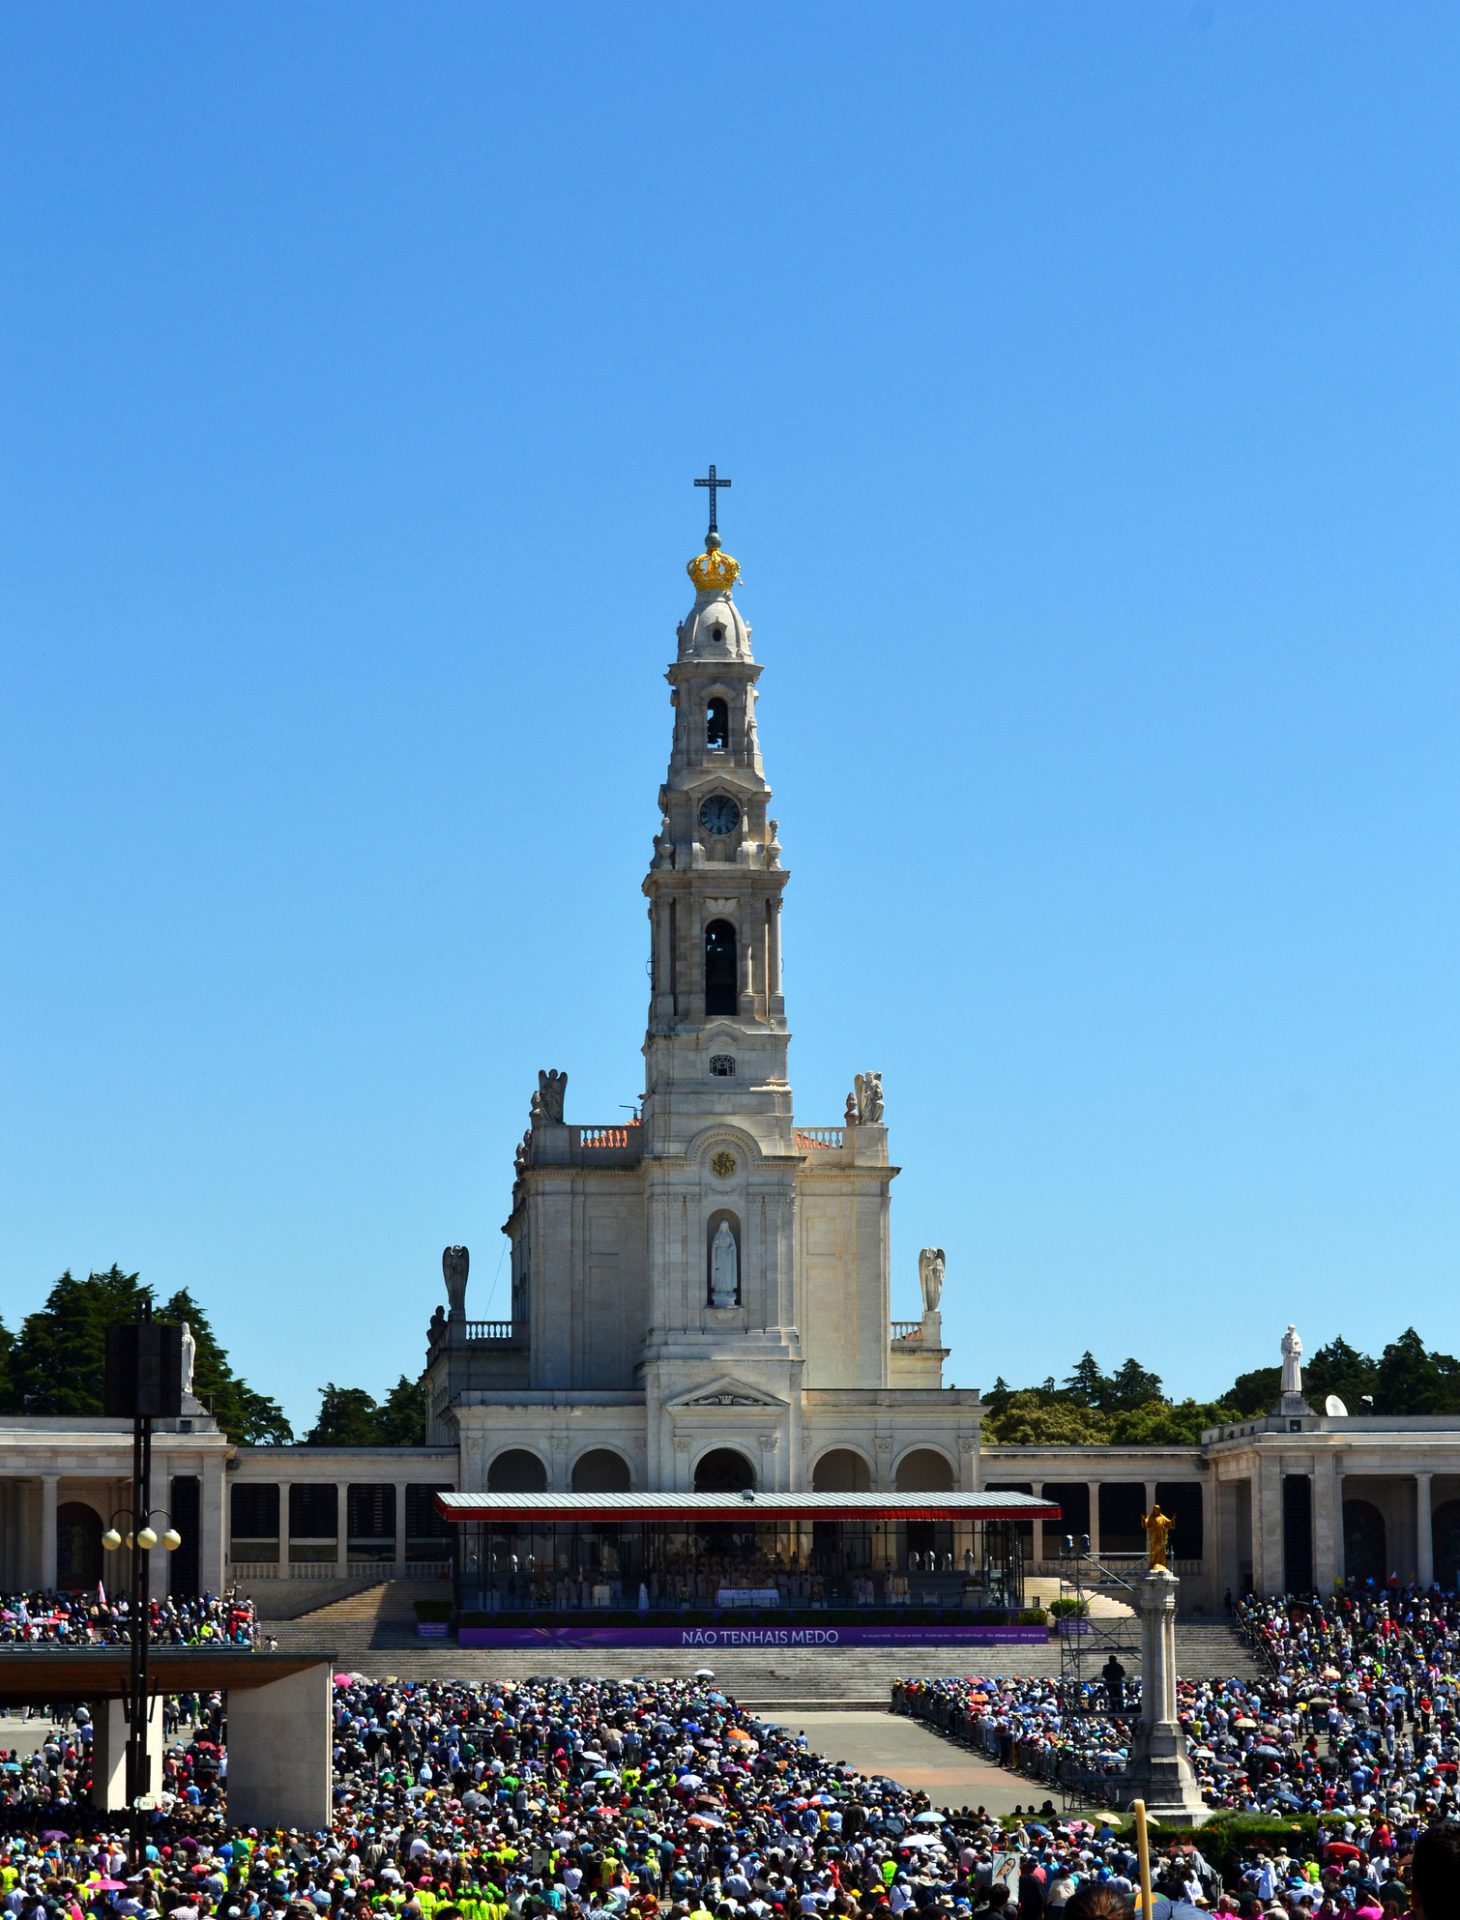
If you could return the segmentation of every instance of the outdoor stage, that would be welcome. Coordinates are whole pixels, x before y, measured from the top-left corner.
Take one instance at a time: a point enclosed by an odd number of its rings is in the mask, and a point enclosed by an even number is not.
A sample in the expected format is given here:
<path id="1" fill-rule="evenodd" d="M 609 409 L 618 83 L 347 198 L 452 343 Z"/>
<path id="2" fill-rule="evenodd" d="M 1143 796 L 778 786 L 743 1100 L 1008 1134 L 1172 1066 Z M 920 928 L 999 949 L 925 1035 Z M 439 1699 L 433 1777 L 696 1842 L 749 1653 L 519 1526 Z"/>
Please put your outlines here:
<path id="1" fill-rule="evenodd" d="M 442 1493 L 436 1504 L 453 1529 L 457 1640 L 460 1647 L 521 1649 L 795 1647 L 1044 1644 L 1047 1630 L 1025 1614 L 1020 1522 L 1060 1519 L 1058 1506 L 1030 1496 L 1000 1493 L 708 1493 Z"/>

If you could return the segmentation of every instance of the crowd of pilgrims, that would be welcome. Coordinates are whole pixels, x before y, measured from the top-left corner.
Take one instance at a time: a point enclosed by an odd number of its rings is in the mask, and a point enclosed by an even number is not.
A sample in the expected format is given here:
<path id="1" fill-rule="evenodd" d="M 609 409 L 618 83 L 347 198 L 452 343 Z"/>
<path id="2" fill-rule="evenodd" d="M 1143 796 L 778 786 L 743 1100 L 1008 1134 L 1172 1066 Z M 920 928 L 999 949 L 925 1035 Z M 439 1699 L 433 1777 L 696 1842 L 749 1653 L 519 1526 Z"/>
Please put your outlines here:
<path id="1" fill-rule="evenodd" d="M 1398 1587 L 1314 1597 L 1246 1598 L 1235 1616 L 1267 1670 L 1257 1679 L 1178 1680 L 1178 1715 L 1202 1795 L 1210 1806 L 1273 1813 L 1460 1817 L 1456 1770 L 1460 1760 L 1460 1598 Z M 1063 1701 L 1053 1679 L 962 1677 L 910 1680 L 896 1688 L 896 1704 L 1035 1779 L 1095 1792 L 1125 1771 L 1139 1699 L 1139 1683 L 1125 1682 L 1118 1713 L 1103 1680 L 1091 1679 L 1077 1699 Z"/>
<path id="2" fill-rule="evenodd" d="M 37 1591 L 0 1596 L 0 1644 L 87 1646 L 130 1642 L 132 1627 L 130 1601 L 125 1595 L 107 1599 L 103 1590 L 83 1594 Z M 171 1596 L 153 1599 L 149 1604 L 149 1638 L 153 1644 L 175 1646 L 225 1643 L 236 1646 L 256 1645 L 258 1628 L 254 1602 L 231 1592 L 223 1595 Z"/>
<path id="3" fill-rule="evenodd" d="M 1050 1804 L 1004 1823 L 974 1808 L 948 1814 L 888 1778 L 867 1778 L 810 1750 L 804 1736 L 746 1715 L 704 1675 L 690 1681 L 378 1682 L 340 1675 L 335 1700 L 336 1813 L 327 1833 L 228 1828 L 221 1805 L 226 1772 L 217 1702 L 192 1702 L 193 1737 L 168 1749 L 171 1803 L 151 1817 L 142 1869 L 135 1871 L 123 1836 L 61 1793 L 63 1750 L 73 1753 L 72 1785 L 85 1782 L 86 1725 L 48 1743 L 58 1798 L 13 1810 L 0 1842 L 0 1906 L 19 1920 L 514 1920 L 808 1920 L 898 1920 L 910 1907 L 919 1920 L 1116 1920 L 1130 1911 L 1139 1866 L 1129 1841 L 1110 1826 L 1058 1817 Z M 1319 1840 L 1291 1852 L 1254 1850 L 1220 1876 L 1188 1840 L 1157 1846 L 1155 1920 L 1182 1920 L 1199 1908 L 1249 1920 L 1395 1920 L 1411 1906 L 1401 1869 L 1410 1855 L 1420 1920 L 1449 1920 L 1460 1885 L 1460 1828 L 1438 1825 L 1426 1833 L 1419 1813 L 1334 1820 Z"/>

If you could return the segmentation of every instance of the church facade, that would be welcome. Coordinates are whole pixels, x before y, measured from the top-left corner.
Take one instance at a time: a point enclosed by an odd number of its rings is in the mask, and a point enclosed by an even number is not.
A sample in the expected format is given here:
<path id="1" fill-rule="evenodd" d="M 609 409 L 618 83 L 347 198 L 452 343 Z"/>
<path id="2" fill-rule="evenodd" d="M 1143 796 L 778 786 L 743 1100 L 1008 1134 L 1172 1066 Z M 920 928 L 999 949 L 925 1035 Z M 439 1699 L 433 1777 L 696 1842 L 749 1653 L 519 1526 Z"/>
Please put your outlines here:
<path id="1" fill-rule="evenodd" d="M 723 551 L 713 520 L 704 551 L 688 564 L 695 593 L 668 670 L 674 726 L 645 893 L 648 905 L 651 983 L 642 1110 L 629 1125 L 587 1126 L 570 1118 L 566 1073 L 543 1071 L 517 1159 L 506 1231 L 511 1247 L 511 1318 L 493 1323 L 469 1318 L 465 1249 L 445 1253 L 448 1306 L 431 1322 L 427 1376 L 430 1441 L 458 1446 L 463 1491 L 973 1490 L 978 1486 L 979 1394 L 942 1388 L 941 1251 L 928 1248 L 920 1260 L 924 1313 L 915 1323 L 891 1321 L 889 1223 L 892 1165 L 879 1075 L 858 1072 L 840 1126 L 801 1126 L 794 1111 L 782 962 L 783 861 L 757 725 L 761 667 L 734 590 L 739 564 Z"/>
<path id="2" fill-rule="evenodd" d="M 428 1444 L 413 1448 L 233 1447 L 198 1401 L 158 1429 L 148 1505 L 171 1513 L 184 1547 L 152 1555 L 154 1587 L 216 1590 L 235 1580 L 267 1602 L 299 1584 L 440 1576 L 452 1552 L 442 1493 L 1016 1494 L 1060 1511 L 1019 1521 L 1025 1572 L 1058 1577 L 1067 1539 L 1109 1559 L 1144 1553 L 1141 1519 L 1157 1502 L 1176 1521 L 1171 1546 L 1185 1607 L 1220 1608 L 1228 1591 L 1330 1588 L 1336 1580 L 1460 1583 L 1460 1420 L 1307 1403 L 1295 1330 L 1283 1337 L 1283 1393 L 1269 1415 L 1210 1430 L 1191 1447 L 981 1446 L 978 1392 L 942 1387 L 941 1251 L 920 1255 L 921 1317 L 892 1320 L 889 1227 L 893 1165 L 878 1074 L 857 1072 L 840 1125 L 802 1124 L 794 1111 L 782 966 L 782 903 L 787 883 L 757 722 L 760 670 L 713 517 L 668 673 L 674 722 L 645 894 L 651 961 L 643 1109 L 629 1125 L 588 1125 L 572 1118 L 565 1073 L 542 1072 L 510 1184 L 511 1310 L 503 1321 L 471 1318 L 467 1250 L 445 1250 L 445 1292 L 427 1334 Z M 22 1417 L 0 1418 L 0 1589 L 92 1586 L 108 1572 L 102 1533 L 129 1497 L 130 1435 L 125 1422 Z"/>

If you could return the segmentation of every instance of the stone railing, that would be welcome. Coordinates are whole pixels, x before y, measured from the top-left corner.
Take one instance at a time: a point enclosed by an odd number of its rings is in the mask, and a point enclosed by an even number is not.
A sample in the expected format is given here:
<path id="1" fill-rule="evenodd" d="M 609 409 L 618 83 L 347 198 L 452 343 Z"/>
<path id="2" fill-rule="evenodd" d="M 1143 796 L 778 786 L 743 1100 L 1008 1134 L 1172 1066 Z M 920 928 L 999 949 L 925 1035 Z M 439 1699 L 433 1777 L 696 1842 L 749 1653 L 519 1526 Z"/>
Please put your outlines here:
<path id="1" fill-rule="evenodd" d="M 381 1581 L 402 1576 L 394 1559 L 388 1557 L 366 1561 L 347 1560 L 343 1565 L 334 1559 L 322 1561 L 228 1561 L 228 1573 L 231 1581 L 239 1583 L 268 1580 L 325 1581 Z M 450 1560 L 408 1561 L 399 1564 L 407 1577 L 425 1579 L 446 1576 L 451 1570 Z"/>
<path id="2" fill-rule="evenodd" d="M 840 1148 L 844 1145 L 844 1129 L 840 1127 L 796 1128 L 794 1135 L 794 1144 L 798 1151 L 811 1151 Z"/>
<path id="3" fill-rule="evenodd" d="M 465 1324 L 466 1340 L 473 1342 L 510 1342 L 514 1337 L 514 1328 L 511 1320 L 468 1320 Z"/>
<path id="4" fill-rule="evenodd" d="M 922 1320 L 900 1321 L 893 1320 L 891 1324 L 891 1338 L 894 1342 L 921 1338 L 922 1330 Z"/>
<path id="5" fill-rule="evenodd" d="M 637 1144 L 634 1130 L 640 1124 L 636 1122 L 622 1125 L 609 1125 L 598 1127 L 581 1127 L 576 1129 L 579 1144 L 583 1149 L 624 1148 Z"/>

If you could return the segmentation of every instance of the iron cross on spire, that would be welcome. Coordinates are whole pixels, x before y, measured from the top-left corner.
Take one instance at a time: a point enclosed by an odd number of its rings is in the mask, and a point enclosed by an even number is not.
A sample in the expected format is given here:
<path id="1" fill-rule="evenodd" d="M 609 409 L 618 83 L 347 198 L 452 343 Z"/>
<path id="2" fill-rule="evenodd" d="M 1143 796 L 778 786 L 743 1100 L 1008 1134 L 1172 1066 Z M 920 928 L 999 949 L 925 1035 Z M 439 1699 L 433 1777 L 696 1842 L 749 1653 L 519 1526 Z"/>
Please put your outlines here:
<path id="1" fill-rule="evenodd" d="M 694 479 L 694 486 L 709 488 L 709 521 L 708 532 L 718 533 L 716 503 L 717 490 L 730 488 L 733 483 L 728 479 L 722 479 L 717 476 L 715 464 L 710 463 L 708 477 Z"/>

